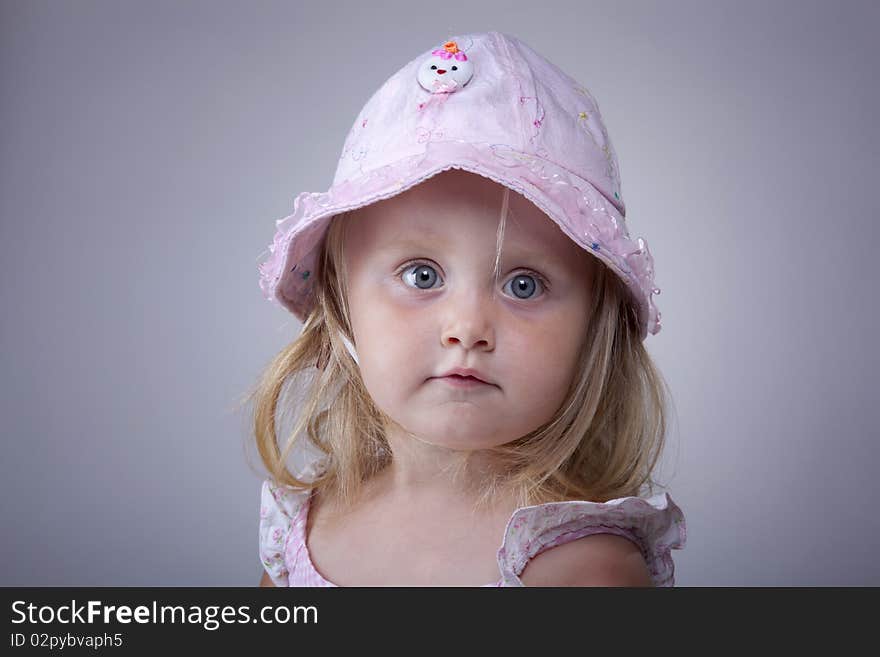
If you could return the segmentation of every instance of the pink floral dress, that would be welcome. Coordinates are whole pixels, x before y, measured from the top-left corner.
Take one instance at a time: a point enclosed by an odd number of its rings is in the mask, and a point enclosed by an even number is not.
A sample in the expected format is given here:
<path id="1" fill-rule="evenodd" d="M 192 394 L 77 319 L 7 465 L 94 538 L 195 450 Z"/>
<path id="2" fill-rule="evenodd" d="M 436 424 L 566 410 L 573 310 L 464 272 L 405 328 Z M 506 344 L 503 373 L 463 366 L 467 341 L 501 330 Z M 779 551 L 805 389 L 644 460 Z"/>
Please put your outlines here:
<path id="1" fill-rule="evenodd" d="M 530 559 L 545 550 L 591 534 L 609 533 L 627 537 L 641 549 L 654 585 L 660 587 L 674 586 L 674 565 L 671 555 L 671 549 L 682 549 L 686 541 L 686 523 L 682 512 L 666 492 L 648 498 L 624 497 L 601 503 L 586 501 L 570 501 L 549 503 L 518 508 L 508 522 L 497 553 L 500 579 L 482 586 L 524 586 L 519 577 Z M 277 587 L 332 587 L 337 586 L 323 577 L 314 566 L 307 547 L 306 530 L 311 492 L 278 485 L 266 479 L 262 485 L 259 531 L 259 553 L 262 564 Z"/>

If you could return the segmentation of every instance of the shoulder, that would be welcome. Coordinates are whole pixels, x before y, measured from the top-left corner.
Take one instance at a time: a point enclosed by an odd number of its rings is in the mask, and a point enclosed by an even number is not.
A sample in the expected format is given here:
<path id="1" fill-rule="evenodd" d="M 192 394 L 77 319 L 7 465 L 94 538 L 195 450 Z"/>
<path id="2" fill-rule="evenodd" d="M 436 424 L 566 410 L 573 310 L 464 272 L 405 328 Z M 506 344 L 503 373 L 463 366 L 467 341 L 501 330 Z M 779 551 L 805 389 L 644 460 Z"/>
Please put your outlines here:
<path id="1" fill-rule="evenodd" d="M 683 548 L 686 541 L 686 527 L 683 513 L 666 492 L 646 498 L 627 497 L 601 502 L 578 500 L 546 503 L 517 509 L 509 521 L 498 556 L 503 580 L 508 586 L 674 586 L 674 565 L 670 550 Z"/>
<path id="2" fill-rule="evenodd" d="M 541 552 L 530 560 L 520 577 L 524 585 L 549 587 L 556 586 L 644 587 L 654 586 L 640 547 L 627 538 L 612 534 L 593 534 L 563 544 Z"/>

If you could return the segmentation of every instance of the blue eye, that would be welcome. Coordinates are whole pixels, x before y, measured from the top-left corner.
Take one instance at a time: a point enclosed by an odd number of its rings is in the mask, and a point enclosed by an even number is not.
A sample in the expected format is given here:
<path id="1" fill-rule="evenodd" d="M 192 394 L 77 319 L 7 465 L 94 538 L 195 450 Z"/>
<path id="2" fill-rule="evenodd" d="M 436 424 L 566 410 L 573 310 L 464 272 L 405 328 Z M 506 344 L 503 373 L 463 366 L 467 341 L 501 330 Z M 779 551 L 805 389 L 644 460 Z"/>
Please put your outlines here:
<path id="1" fill-rule="evenodd" d="M 438 277 L 434 268 L 428 265 L 422 263 L 410 267 L 403 272 L 404 280 L 408 280 L 410 272 L 414 273 L 413 281 L 419 289 L 429 289 L 433 287 L 433 283 Z M 422 286 L 423 283 L 427 285 Z"/>
<path id="2" fill-rule="evenodd" d="M 511 279 L 511 286 L 514 296 L 519 299 L 526 299 L 531 298 L 533 292 L 536 288 L 536 283 L 540 282 L 538 278 L 529 274 L 520 273 Z"/>
<path id="3" fill-rule="evenodd" d="M 428 264 L 415 262 L 406 264 L 399 275 L 404 281 L 407 286 L 425 290 L 434 288 L 439 276 L 435 268 Z M 549 289 L 549 285 L 545 279 L 535 272 L 527 271 L 519 273 L 510 279 L 505 288 L 511 287 L 512 295 L 515 299 L 526 300 L 535 297 L 535 291 L 540 287 L 541 291 Z"/>

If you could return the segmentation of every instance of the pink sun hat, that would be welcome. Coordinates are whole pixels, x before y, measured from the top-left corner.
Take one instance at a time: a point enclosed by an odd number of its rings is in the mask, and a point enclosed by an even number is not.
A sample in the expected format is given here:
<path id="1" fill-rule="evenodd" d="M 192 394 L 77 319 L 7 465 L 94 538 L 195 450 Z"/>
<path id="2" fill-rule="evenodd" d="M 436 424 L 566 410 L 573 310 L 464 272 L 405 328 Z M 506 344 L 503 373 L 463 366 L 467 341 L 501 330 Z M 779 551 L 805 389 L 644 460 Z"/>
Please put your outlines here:
<path id="1" fill-rule="evenodd" d="M 660 314 L 651 297 L 661 292 L 654 284 L 653 259 L 643 238 L 631 238 L 626 224 L 617 157 L 607 133 L 596 101 L 587 89 L 516 37 L 493 31 L 456 36 L 421 53 L 384 82 L 363 107 L 346 137 L 331 188 L 323 193 L 302 192 L 294 200 L 293 213 L 276 222 L 277 229 L 267 259 L 259 265 L 261 287 L 266 298 L 282 305 L 304 323 L 315 302 L 312 288 L 321 243 L 332 217 L 394 196 L 447 169 L 456 168 L 482 175 L 523 195 L 550 217 L 574 242 L 607 265 L 626 285 L 638 312 L 642 340 L 660 331 Z"/>

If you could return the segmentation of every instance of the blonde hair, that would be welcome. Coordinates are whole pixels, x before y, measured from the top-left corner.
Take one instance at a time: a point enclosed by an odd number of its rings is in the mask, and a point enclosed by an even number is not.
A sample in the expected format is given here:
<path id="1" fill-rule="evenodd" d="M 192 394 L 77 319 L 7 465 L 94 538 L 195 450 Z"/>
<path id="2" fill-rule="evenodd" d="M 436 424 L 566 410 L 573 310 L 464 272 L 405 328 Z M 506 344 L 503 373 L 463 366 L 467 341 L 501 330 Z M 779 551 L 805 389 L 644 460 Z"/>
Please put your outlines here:
<path id="1" fill-rule="evenodd" d="M 668 387 L 641 342 L 637 312 L 626 285 L 601 261 L 590 254 L 594 274 L 591 278 L 593 307 L 578 356 L 577 372 L 558 411 L 543 426 L 502 446 L 484 450 L 499 467 L 482 482 L 476 506 L 487 504 L 498 494 L 510 496 L 521 506 L 568 500 L 600 501 L 653 492 L 652 473 L 664 447 L 667 422 Z M 393 455 L 385 438 L 385 429 L 393 420 L 375 405 L 340 334 L 354 342 L 349 318 L 343 252 L 344 230 L 351 213 L 334 216 L 321 245 L 314 285 L 315 301 L 303 325 L 301 334 L 273 358 L 246 399 L 253 402 L 253 430 L 259 454 L 271 477 L 278 483 L 305 490 L 317 489 L 345 510 L 355 504 L 368 480 L 388 465 Z M 297 478 L 286 465 L 292 451 L 305 435 L 326 459 L 326 468 L 312 478 Z M 509 189 L 505 187 L 497 238 L 495 265 L 496 282 L 507 214 Z M 297 408 L 296 424 L 279 445 L 277 414 Z M 301 399 L 289 391 L 300 376 L 307 377 Z M 473 453 L 464 452 L 459 465 L 462 469 Z"/>

